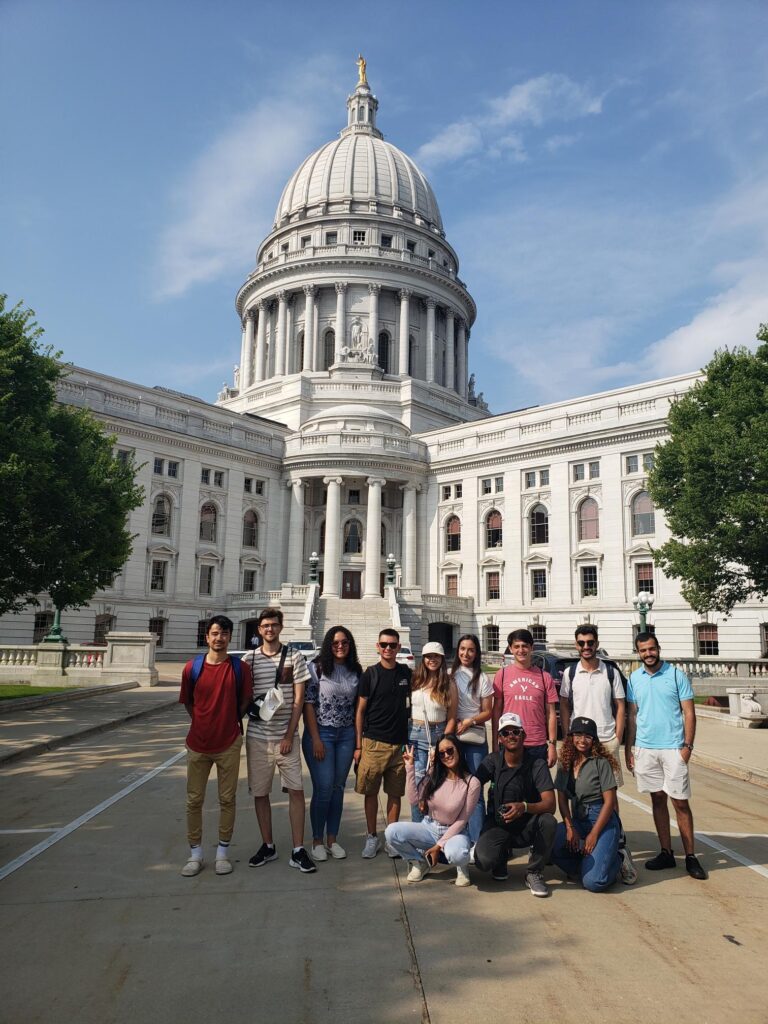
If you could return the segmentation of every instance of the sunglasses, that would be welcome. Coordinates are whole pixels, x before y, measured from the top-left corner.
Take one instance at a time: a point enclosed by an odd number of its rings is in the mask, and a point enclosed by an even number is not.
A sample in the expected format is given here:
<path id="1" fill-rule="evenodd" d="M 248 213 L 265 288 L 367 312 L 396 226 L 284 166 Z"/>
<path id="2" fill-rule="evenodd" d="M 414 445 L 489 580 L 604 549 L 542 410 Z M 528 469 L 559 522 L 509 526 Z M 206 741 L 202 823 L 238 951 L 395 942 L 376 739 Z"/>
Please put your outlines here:
<path id="1" fill-rule="evenodd" d="M 596 646 L 596 640 L 576 640 L 576 646 L 580 648 L 585 647 L 592 647 Z"/>
<path id="2" fill-rule="evenodd" d="M 457 750 L 453 747 L 449 748 L 441 748 L 438 750 L 438 754 L 441 759 L 446 759 L 455 755 Z"/>
<path id="3" fill-rule="evenodd" d="M 501 731 L 499 735 L 503 738 L 514 737 L 519 737 L 523 732 L 522 728 L 514 727 L 509 727 Z"/>
<path id="4" fill-rule="evenodd" d="M 395 649 L 399 646 L 399 642 L 379 642 L 378 645 L 382 650 L 391 649 Z"/>

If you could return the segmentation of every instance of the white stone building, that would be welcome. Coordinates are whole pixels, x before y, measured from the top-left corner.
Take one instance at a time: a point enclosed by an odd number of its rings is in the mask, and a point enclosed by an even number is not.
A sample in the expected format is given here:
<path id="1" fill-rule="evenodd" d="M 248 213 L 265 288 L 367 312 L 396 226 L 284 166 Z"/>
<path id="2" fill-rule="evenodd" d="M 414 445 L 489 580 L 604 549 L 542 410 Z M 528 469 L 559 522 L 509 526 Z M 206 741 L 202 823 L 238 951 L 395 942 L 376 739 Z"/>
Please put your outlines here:
<path id="1" fill-rule="evenodd" d="M 356 632 L 365 661 L 379 625 L 398 620 L 417 650 L 429 635 L 452 644 L 461 630 L 479 633 L 487 650 L 501 649 L 509 629 L 524 625 L 554 646 L 570 646 L 575 625 L 586 619 L 599 625 L 602 644 L 615 654 L 628 653 L 639 618 L 631 602 L 640 589 L 654 593 L 653 622 L 669 654 L 758 658 L 768 645 L 768 612 L 758 604 L 703 621 L 682 601 L 677 584 L 655 569 L 650 548 L 669 536 L 645 491 L 645 473 L 665 430 L 668 405 L 697 379 L 688 375 L 491 417 L 470 379 L 470 331 L 477 312 L 445 233 L 433 190 L 413 161 L 383 138 L 376 124 L 378 103 L 363 76 L 347 103 L 347 124 L 338 137 L 307 157 L 283 189 L 272 230 L 258 249 L 256 267 L 239 290 L 235 304 L 244 329 L 236 378 L 213 405 L 165 388 L 146 388 L 77 368 L 60 387 L 62 401 L 91 408 L 117 438 L 118 452 L 133 452 L 148 500 L 130 516 L 135 548 L 124 570 L 85 610 L 64 614 L 65 631 L 74 642 L 98 639 L 109 629 L 156 631 L 162 656 L 189 654 L 202 642 L 202 623 L 219 610 L 236 620 L 238 645 L 248 642 L 259 607 L 277 601 L 283 605 L 294 637 L 320 637 L 327 626 L 342 621 Z M 46 632 L 53 609 L 43 596 L 41 608 L 0 619 L 3 640 L 26 644 Z M 394 555 L 397 588 L 384 588 L 387 556 Z M 319 587 L 309 586 L 312 552 L 317 552 Z"/>

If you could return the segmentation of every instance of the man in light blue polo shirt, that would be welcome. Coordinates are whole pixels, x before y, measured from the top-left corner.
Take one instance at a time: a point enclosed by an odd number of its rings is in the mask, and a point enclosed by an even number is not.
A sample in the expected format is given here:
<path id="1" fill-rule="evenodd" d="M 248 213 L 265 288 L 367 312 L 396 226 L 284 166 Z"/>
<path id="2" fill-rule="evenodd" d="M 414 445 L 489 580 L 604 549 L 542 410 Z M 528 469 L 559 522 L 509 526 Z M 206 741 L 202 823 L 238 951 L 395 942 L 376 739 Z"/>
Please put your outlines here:
<path id="1" fill-rule="evenodd" d="M 635 774 L 638 792 L 650 792 L 655 826 L 661 845 L 661 852 L 644 865 L 651 870 L 674 868 L 676 864 L 672 849 L 668 797 L 672 800 L 685 853 L 685 869 L 694 878 L 704 880 L 707 876 L 694 852 L 694 829 L 692 812 L 689 805 L 690 789 L 688 762 L 692 754 L 696 725 L 693 689 L 687 676 L 674 666 L 661 660 L 659 643 L 654 634 L 642 631 L 635 639 L 635 647 L 643 665 L 630 676 L 627 693 L 628 723 L 625 738 L 625 756 L 627 768 Z"/>

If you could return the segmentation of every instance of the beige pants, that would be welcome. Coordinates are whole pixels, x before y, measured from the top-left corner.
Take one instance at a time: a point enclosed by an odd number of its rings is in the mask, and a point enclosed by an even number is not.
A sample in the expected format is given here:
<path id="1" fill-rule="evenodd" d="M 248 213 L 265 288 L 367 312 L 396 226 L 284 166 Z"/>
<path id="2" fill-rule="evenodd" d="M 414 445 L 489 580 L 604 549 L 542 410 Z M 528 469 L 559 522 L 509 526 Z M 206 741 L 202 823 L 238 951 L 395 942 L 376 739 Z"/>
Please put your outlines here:
<path id="1" fill-rule="evenodd" d="M 188 839 L 190 846 L 200 845 L 202 835 L 202 811 L 205 793 L 212 766 L 216 764 L 219 803 L 220 807 L 219 828 L 219 839 L 224 842 L 230 842 L 234 827 L 236 808 L 236 794 L 239 772 L 242 739 L 239 735 L 237 739 L 226 751 L 215 754 L 198 753 L 187 748 L 187 797 L 186 806 Z"/>

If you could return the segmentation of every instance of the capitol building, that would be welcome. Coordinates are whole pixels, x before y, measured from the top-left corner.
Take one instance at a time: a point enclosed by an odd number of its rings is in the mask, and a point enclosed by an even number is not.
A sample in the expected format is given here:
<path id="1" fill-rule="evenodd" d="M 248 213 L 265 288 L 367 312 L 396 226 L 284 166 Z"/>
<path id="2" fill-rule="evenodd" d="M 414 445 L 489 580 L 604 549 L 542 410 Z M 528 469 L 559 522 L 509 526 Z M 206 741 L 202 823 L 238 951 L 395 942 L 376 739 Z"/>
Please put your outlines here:
<path id="1" fill-rule="evenodd" d="M 574 626 L 590 620 L 610 654 L 628 654 L 640 620 L 633 601 L 642 590 L 653 595 L 651 621 L 669 655 L 759 658 L 767 646 L 768 612 L 757 603 L 741 607 L 729 617 L 695 614 L 653 562 L 652 550 L 670 535 L 645 486 L 655 447 L 665 439 L 669 406 L 699 377 L 689 374 L 521 410 L 492 414 L 481 397 L 482 365 L 473 360 L 472 331 L 477 312 L 429 182 L 416 163 L 381 134 L 378 105 L 361 60 L 358 84 L 347 100 L 346 123 L 338 136 L 307 156 L 281 191 L 271 230 L 258 247 L 255 265 L 237 292 L 235 306 L 242 328 L 234 380 L 210 404 L 166 387 L 145 387 L 76 367 L 58 387 L 61 402 L 91 409 L 115 440 L 119 457 L 134 457 L 146 502 L 129 516 L 134 550 L 123 571 L 82 610 L 64 612 L 64 630 L 72 642 L 100 641 L 109 630 L 154 631 L 160 657 L 186 658 L 203 644 L 205 619 L 222 611 L 236 622 L 235 648 L 249 644 L 259 609 L 269 603 L 284 608 L 289 639 L 319 639 L 327 627 L 342 622 L 355 632 L 364 664 L 373 661 L 378 628 L 394 622 L 417 652 L 429 638 L 453 646 L 461 632 L 477 632 L 487 652 L 502 650 L 509 629 L 524 626 L 554 647 L 572 648 Z M 28 644 L 43 638 L 54 615 L 44 595 L 40 607 L 0 619 L 4 640 Z"/>

